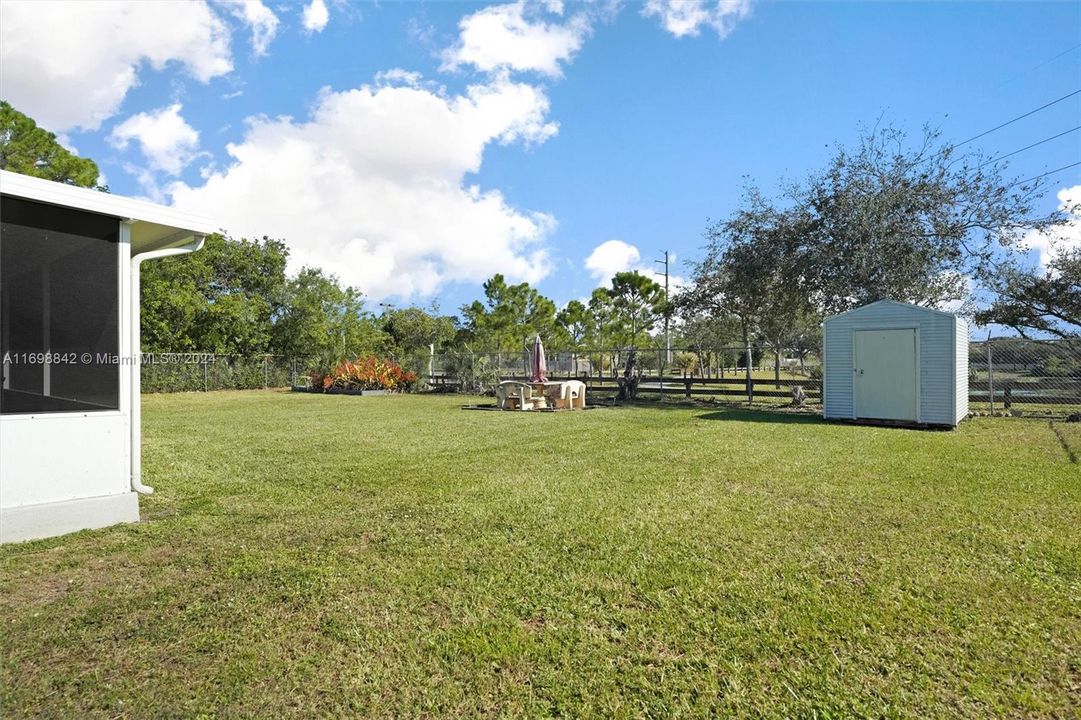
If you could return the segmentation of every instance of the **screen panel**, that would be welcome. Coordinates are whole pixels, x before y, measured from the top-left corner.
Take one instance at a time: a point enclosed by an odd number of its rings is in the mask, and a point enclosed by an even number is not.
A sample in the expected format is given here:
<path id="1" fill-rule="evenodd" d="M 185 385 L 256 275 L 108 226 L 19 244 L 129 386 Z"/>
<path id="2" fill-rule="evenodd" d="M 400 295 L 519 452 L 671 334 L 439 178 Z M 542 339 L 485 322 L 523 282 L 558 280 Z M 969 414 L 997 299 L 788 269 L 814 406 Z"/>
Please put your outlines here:
<path id="1" fill-rule="evenodd" d="M 5 196 L 0 199 L 0 357 L 3 363 L 0 414 L 112 410 L 119 408 L 119 231 L 118 219 Z"/>

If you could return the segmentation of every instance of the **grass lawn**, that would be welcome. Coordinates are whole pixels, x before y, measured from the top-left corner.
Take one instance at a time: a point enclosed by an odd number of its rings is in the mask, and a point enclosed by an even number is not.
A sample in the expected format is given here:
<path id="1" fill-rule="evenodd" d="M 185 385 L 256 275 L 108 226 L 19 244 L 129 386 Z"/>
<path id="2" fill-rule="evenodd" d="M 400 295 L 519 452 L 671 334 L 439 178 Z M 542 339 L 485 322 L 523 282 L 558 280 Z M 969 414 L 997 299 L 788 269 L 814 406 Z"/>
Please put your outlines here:
<path id="1" fill-rule="evenodd" d="M 552 414 L 466 412 L 459 397 L 332 397 L 274 392 L 225 392 L 144 397 L 146 479 L 158 492 L 142 501 L 143 523 L 0 549 L 0 715 L 69 717 L 234 716 L 654 716 L 1073 716 L 1081 715 L 1081 467 L 1067 459 L 1081 447 L 1080 427 L 1023 419 L 974 419 L 955 432 L 926 432 L 826 424 L 813 417 L 723 409 L 644 407 Z"/>

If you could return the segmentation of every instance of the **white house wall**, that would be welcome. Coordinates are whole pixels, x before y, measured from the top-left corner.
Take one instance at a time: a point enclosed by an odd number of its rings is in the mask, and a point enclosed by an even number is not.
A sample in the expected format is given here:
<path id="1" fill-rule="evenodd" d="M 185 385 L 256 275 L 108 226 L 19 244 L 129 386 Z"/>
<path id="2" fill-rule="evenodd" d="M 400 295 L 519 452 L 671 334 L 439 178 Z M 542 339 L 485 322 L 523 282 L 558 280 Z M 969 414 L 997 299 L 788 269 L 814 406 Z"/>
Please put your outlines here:
<path id="1" fill-rule="evenodd" d="M 139 520 L 138 496 L 132 491 L 132 440 L 131 410 L 140 399 L 131 392 L 131 363 L 138 349 L 133 343 L 131 256 L 141 251 L 183 245 L 215 229 L 206 219 L 176 212 L 168 208 L 0 171 L 3 195 L 122 218 L 133 218 L 132 224 L 122 223 L 117 255 L 118 272 L 119 392 L 118 411 L 0 414 L 0 542 L 22 541 Z"/>
<path id="2" fill-rule="evenodd" d="M 96 413 L 63 413 L 32 415 L 10 415 L 0 418 L 0 455 L 3 459 L 3 481 L 0 485 L 0 508 L 7 510 L 15 507 L 126 493 L 130 490 L 128 486 L 128 461 L 129 431 L 126 415 L 117 411 Z"/>

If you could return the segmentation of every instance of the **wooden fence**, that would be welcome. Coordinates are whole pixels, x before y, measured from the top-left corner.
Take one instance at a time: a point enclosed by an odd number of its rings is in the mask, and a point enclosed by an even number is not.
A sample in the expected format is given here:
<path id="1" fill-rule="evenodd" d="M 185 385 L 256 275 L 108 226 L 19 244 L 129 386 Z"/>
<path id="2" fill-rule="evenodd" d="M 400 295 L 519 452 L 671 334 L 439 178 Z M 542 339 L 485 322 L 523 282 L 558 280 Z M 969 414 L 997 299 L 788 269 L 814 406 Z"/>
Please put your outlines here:
<path id="1" fill-rule="evenodd" d="M 793 387 L 802 387 L 808 402 L 814 404 L 821 403 L 821 382 L 814 379 L 796 380 L 790 379 L 752 378 L 750 394 L 746 376 L 730 375 L 724 378 L 674 375 L 659 377 L 655 375 L 642 376 L 638 389 L 638 396 L 658 399 L 662 397 L 681 398 L 713 399 L 724 402 L 748 402 L 753 396 L 753 402 L 780 405 L 792 403 Z M 616 394 L 619 388 L 618 378 L 608 375 L 602 376 L 549 374 L 549 381 L 579 380 L 587 384 L 587 397 L 607 398 Z M 459 385 L 454 379 L 438 373 L 432 376 L 430 383 L 435 390 L 456 391 Z M 519 375 L 504 375 L 500 379 L 530 382 L 530 377 Z"/>

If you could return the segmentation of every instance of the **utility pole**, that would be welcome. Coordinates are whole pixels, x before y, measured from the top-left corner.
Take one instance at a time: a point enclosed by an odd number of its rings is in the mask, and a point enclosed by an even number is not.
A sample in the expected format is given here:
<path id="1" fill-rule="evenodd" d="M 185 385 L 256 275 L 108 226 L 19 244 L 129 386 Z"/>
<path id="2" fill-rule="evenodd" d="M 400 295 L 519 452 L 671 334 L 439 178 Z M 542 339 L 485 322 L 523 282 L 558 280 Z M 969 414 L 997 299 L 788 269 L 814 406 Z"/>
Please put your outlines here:
<path id="1" fill-rule="evenodd" d="M 669 295 L 669 253 L 666 249 L 664 252 L 664 259 L 654 261 L 656 264 L 664 266 L 664 276 L 665 280 L 664 284 L 665 300 L 664 331 L 665 336 L 666 358 L 666 364 L 670 366 L 672 361 L 669 326 L 669 317 L 670 313 L 668 305 Z"/>
<path id="2" fill-rule="evenodd" d="M 381 309 L 382 307 L 381 318 L 387 315 L 387 313 L 393 311 L 395 307 L 395 303 L 386 303 L 382 302 L 378 304 Z"/>

